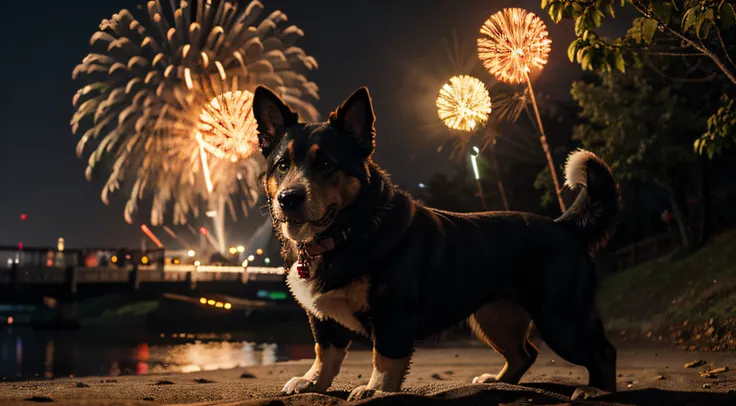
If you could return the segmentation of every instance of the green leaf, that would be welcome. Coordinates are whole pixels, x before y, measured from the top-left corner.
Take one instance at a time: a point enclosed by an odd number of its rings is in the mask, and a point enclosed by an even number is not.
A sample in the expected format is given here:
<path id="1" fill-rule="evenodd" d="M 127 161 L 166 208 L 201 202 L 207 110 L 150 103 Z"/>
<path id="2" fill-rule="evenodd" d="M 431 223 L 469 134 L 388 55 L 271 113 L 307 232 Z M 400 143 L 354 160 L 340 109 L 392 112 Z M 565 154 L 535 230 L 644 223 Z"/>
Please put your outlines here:
<path id="1" fill-rule="evenodd" d="M 694 8 L 690 8 L 684 15 L 682 21 L 682 28 L 683 32 L 688 32 L 695 24 L 697 20 L 697 17 L 696 12 Z"/>
<path id="2" fill-rule="evenodd" d="M 642 20 L 641 25 L 641 38 L 642 42 L 647 44 L 651 43 L 656 32 L 658 27 L 658 22 L 653 19 L 647 18 Z"/>
<path id="3" fill-rule="evenodd" d="M 623 73 L 625 73 L 625 61 L 622 52 L 618 51 L 620 52 L 616 52 L 615 57 L 615 65 L 617 70 Z"/>
<path id="4" fill-rule="evenodd" d="M 571 62 L 575 62 L 575 56 L 578 44 L 579 44 L 580 40 L 581 39 L 577 39 L 572 42 L 568 48 L 567 53 L 569 58 Z"/>
<path id="5" fill-rule="evenodd" d="M 673 13 L 673 2 L 669 1 L 656 1 L 652 3 L 654 15 L 664 22 L 665 24 L 669 23 Z"/>
<path id="6" fill-rule="evenodd" d="M 722 28 L 727 28 L 731 26 L 736 23 L 736 11 L 733 5 L 729 3 L 724 1 L 719 10 L 719 14 L 720 22 Z"/>

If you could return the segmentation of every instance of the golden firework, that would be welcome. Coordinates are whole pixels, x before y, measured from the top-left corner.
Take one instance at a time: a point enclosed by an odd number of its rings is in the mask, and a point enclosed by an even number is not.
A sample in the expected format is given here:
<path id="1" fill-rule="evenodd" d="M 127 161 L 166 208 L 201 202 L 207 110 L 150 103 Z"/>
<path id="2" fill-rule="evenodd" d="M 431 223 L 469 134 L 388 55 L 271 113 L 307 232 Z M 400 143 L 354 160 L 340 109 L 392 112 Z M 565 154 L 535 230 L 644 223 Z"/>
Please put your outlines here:
<path id="1" fill-rule="evenodd" d="M 463 75 L 452 77 L 441 89 L 436 102 L 439 117 L 449 129 L 465 131 L 472 131 L 486 122 L 491 111 L 491 101 L 489 93 L 484 83 L 478 79 L 470 76 Z"/>
<path id="2" fill-rule="evenodd" d="M 526 82 L 531 71 L 537 69 L 541 69 L 547 63 L 551 45 L 546 26 L 542 20 L 534 14 L 520 8 L 506 8 L 492 15 L 483 25 L 480 31 L 482 35 L 477 41 L 479 57 L 485 68 L 500 81 L 511 83 L 521 83 Z"/>
<path id="3" fill-rule="evenodd" d="M 247 159 L 258 149 L 257 124 L 252 111 L 253 94 L 246 90 L 241 90 L 227 92 L 214 98 L 202 108 L 197 127 L 196 137 L 202 147 L 219 159 L 228 159 L 233 162 L 243 159 Z"/>

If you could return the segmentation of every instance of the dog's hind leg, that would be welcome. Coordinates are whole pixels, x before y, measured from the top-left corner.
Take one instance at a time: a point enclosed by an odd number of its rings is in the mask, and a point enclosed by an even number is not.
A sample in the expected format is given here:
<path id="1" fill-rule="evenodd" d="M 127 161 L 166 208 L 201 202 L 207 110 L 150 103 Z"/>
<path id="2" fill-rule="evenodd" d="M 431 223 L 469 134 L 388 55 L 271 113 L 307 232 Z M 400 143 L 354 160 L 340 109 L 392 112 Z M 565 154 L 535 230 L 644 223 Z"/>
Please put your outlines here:
<path id="1" fill-rule="evenodd" d="M 534 312 L 534 321 L 539 331 L 541 337 L 550 348 L 561 357 L 571 363 L 583 366 L 589 371 L 589 387 L 608 392 L 616 392 L 616 349 L 606 337 L 601 320 L 592 302 L 583 305 L 579 303 L 562 306 L 547 306 L 538 314 Z M 584 388 L 574 393 L 573 398 L 588 397 L 585 392 L 589 388 Z"/>
<path id="2" fill-rule="evenodd" d="M 538 353 L 537 349 L 528 339 L 528 333 L 531 319 L 528 313 L 520 306 L 512 302 L 499 300 L 487 303 L 477 310 L 469 319 L 469 325 L 478 337 L 491 347 L 499 354 L 505 358 L 506 363 L 502 370 L 496 375 L 487 373 L 474 378 L 472 383 L 502 382 L 516 384 L 535 361 Z"/>

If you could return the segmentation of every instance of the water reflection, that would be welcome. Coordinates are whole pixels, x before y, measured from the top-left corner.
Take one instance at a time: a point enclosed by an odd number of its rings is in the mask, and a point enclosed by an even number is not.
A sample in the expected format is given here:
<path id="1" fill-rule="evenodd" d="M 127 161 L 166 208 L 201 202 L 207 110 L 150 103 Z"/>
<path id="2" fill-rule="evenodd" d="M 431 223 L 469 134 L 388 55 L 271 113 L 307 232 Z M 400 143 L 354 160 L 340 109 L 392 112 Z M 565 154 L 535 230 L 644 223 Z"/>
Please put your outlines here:
<path id="1" fill-rule="evenodd" d="M 218 337 L 188 334 L 176 335 L 176 339 L 169 335 L 143 334 L 139 337 L 116 339 L 115 335 L 107 335 L 73 332 L 35 331 L 31 329 L 8 328 L 0 331 L 0 379 L 36 379 L 72 376 L 100 376 L 141 375 L 156 373 L 193 372 L 271 364 L 297 357 L 309 357 L 309 344 L 279 344 L 271 342 L 258 342 L 230 340 L 228 335 Z"/>

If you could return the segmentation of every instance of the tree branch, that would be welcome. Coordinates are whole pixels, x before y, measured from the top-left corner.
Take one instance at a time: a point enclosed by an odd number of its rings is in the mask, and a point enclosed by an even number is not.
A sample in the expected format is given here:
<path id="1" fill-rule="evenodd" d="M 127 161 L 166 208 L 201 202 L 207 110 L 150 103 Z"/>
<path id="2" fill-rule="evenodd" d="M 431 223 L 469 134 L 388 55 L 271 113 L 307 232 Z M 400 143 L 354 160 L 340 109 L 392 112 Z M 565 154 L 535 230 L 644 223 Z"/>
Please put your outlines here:
<path id="1" fill-rule="evenodd" d="M 654 14 L 649 13 L 640 1 L 633 0 L 631 3 L 640 14 L 653 19 L 661 26 L 665 28 L 668 32 L 679 38 L 687 44 L 699 51 L 712 60 L 728 79 L 736 85 L 736 77 L 720 59 L 718 56 L 704 46 L 697 43 L 671 27 Z"/>
<path id="2" fill-rule="evenodd" d="M 735 65 L 734 62 L 731 58 L 727 50 L 721 34 L 720 29 L 716 28 L 716 31 L 718 39 L 724 54 L 732 66 L 736 67 L 736 63 Z"/>

